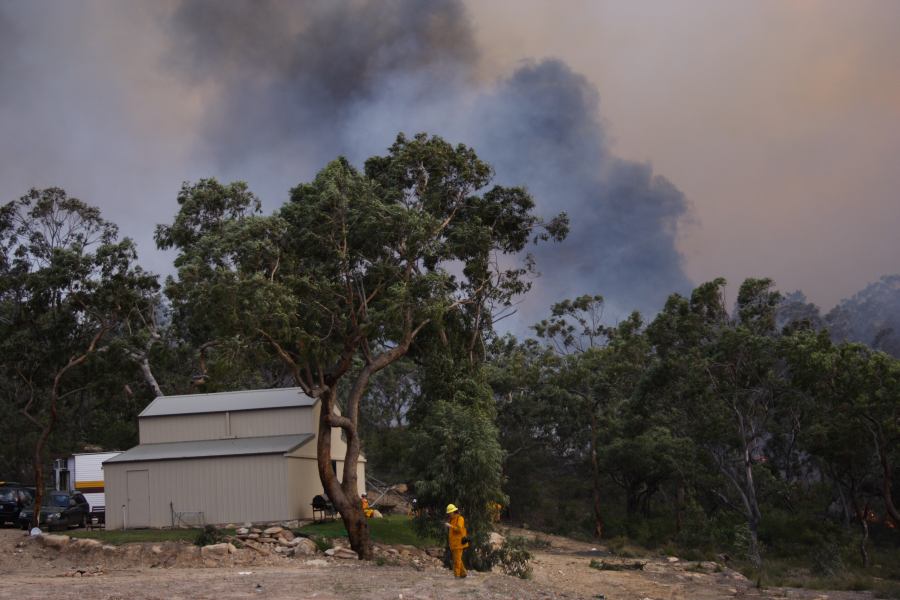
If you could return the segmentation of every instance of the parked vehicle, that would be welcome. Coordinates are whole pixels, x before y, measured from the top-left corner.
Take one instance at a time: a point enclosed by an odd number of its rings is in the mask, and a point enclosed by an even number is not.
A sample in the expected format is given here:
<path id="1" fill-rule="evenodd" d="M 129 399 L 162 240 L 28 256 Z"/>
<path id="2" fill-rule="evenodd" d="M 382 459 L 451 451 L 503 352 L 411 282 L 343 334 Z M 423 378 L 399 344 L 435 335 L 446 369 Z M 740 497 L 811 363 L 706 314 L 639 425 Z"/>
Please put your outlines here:
<path id="1" fill-rule="evenodd" d="M 55 482 L 56 489 L 82 493 L 90 505 L 91 513 L 89 517 L 102 524 L 105 519 L 104 475 L 102 467 L 102 462 L 121 454 L 115 452 L 94 452 L 73 454 L 67 458 L 57 459 L 54 464 Z"/>
<path id="2" fill-rule="evenodd" d="M 73 525 L 83 527 L 87 525 L 90 511 L 90 507 L 83 494 L 77 492 L 55 491 L 46 491 L 42 503 L 40 519 L 40 526 L 45 527 L 49 530 L 56 528 L 67 528 Z M 24 529 L 28 529 L 31 525 L 34 513 L 34 506 L 32 502 L 32 505 L 22 509 L 19 514 L 18 523 Z"/>
<path id="3" fill-rule="evenodd" d="M 19 511 L 33 502 L 33 494 L 30 488 L 11 482 L 4 482 L 0 487 L 0 526 L 10 523 L 14 524 L 18 522 Z"/>

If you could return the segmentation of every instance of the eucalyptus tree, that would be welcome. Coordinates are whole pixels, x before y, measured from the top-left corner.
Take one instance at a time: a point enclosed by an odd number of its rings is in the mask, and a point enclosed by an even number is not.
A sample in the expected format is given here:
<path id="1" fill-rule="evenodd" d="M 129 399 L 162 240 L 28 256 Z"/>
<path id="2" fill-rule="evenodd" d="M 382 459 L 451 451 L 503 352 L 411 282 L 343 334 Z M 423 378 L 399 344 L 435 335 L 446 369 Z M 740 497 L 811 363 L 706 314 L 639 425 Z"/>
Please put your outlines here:
<path id="1" fill-rule="evenodd" d="M 586 444 L 590 467 L 592 487 L 593 536 L 600 538 L 604 533 L 601 480 L 602 451 L 601 436 L 613 430 L 623 403 L 633 395 L 646 365 L 648 347 L 641 332 L 642 322 L 639 313 L 633 313 L 625 320 L 614 327 L 605 324 L 603 318 L 603 297 L 585 295 L 571 300 L 566 300 L 553 305 L 551 317 L 535 325 L 536 334 L 548 343 L 560 357 L 551 381 L 545 392 L 554 412 L 557 435 L 575 445 L 569 450 L 576 453 Z"/>
<path id="2" fill-rule="evenodd" d="M 449 316 L 464 318 L 468 324 L 467 352 L 479 352 L 483 334 L 491 328 L 493 311 L 528 290 L 529 259 L 522 266 L 504 267 L 503 255 L 518 255 L 530 241 L 561 239 L 567 229 L 564 215 L 545 223 L 533 213 L 534 201 L 523 188 L 490 186 L 493 170 L 465 145 L 452 146 L 440 138 L 420 134 L 411 139 L 400 134 L 386 155 L 369 158 L 362 173 L 342 157 L 330 163 L 310 182 L 295 186 L 287 203 L 269 217 L 260 215 L 258 199 L 242 184 L 222 185 L 209 179 L 184 187 L 178 199 L 181 208 L 173 223 L 156 229 L 160 248 L 177 248 L 178 277 L 167 284 L 177 319 L 188 322 L 195 335 L 265 348 L 285 364 L 295 384 L 321 402 L 317 452 L 319 474 L 324 488 L 340 512 L 354 550 L 365 560 L 373 556 L 367 526 L 358 498 L 356 466 L 360 450 L 359 407 L 373 375 L 405 356 L 418 336 L 428 328 L 440 335 Z M 331 428 L 340 428 L 348 444 L 341 481 L 331 466 Z M 347 390 L 341 415 L 336 409 L 340 384 Z"/>
<path id="3" fill-rule="evenodd" d="M 683 436 L 691 437 L 738 498 L 735 504 L 721 491 L 714 490 L 723 502 L 741 512 L 746 520 L 749 536 L 748 557 L 757 565 L 762 564 L 758 535 L 761 517 L 756 469 L 766 461 L 766 444 L 771 432 L 770 426 L 781 401 L 787 394 L 786 368 L 778 353 L 778 339 L 775 322 L 780 297 L 768 279 L 748 279 L 740 287 L 734 316 L 729 315 L 722 292 L 726 281 L 720 278 L 697 287 L 689 300 L 674 294 L 647 331 L 659 360 L 648 378 L 648 388 L 668 401 L 673 422 Z"/>
<path id="4" fill-rule="evenodd" d="M 65 403 L 91 383 L 75 377 L 91 356 L 107 349 L 124 324 L 158 287 L 155 277 L 135 266 L 136 252 L 131 239 L 118 240 L 116 226 L 102 218 L 99 210 L 67 195 L 61 188 L 34 189 L 20 199 L 0 207 L 0 361 L 6 398 L 36 433 L 33 455 L 33 472 L 37 491 L 36 506 L 40 508 L 44 481 L 44 451 Z M 34 519 L 38 523 L 40 512 L 36 509 Z"/>
<path id="5" fill-rule="evenodd" d="M 861 533 L 860 552 L 864 566 L 868 566 L 869 560 L 867 549 L 870 515 L 881 506 L 893 522 L 900 522 L 894 494 L 900 447 L 900 361 L 887 354 L 857 343 L 832 344 L 827 332 L 817 333 L 801 331 L 786 340 L 785 353 L 788 358 L 793 385 L 815 401 L 811 403 L 812 417 L 804 438 L 804 448 L 819 464 L 825 476 L 833 482 L 846 522 L 853 521 L 859 525 Z"/>

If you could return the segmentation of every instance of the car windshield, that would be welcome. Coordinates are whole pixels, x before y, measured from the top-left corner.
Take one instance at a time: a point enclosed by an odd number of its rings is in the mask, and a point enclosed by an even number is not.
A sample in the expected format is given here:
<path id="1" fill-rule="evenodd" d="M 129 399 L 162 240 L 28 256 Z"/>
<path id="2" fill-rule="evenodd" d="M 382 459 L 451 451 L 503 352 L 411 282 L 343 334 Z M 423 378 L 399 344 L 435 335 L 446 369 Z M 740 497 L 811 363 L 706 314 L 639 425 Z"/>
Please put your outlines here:
<path id="1" fill-rule="evenodd" d="M 66 494 L 60 494 L 57 493 L 53 494 L 49 494 L 43 498 L 42 506 L 54 506 L 67 507 L 69 504 L 69 496 Z"/>
<path id="2" fill-rule="evenodd" d="M 8 488 L 0 488 L 0 501 L 16 501 L 16 495 L 12 489 Z"/>

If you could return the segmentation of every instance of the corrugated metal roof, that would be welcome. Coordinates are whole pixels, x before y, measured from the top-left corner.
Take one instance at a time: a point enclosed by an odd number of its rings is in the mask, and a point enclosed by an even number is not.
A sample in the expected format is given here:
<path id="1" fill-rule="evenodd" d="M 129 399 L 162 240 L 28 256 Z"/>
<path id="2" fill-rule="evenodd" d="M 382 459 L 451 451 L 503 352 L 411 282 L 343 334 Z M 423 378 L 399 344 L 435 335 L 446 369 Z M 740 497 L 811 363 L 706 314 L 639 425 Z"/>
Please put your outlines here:
<path id="1" fill-rule="evenodd" d="M 127 462 L 149 461 L 228 456 L 287 453 L 299 447 L 314 437 L 310 432 L 305 434 L 195 441 L 147 444 L 137 446 L 113 458 L 106 460 L 103 464 Z"/>
<path id="2" fill-rule="evenodd" d="M 138 416 L 145 417 L 190 414 L 276 408 L 303 407 L 312 406 L 316 400 L 307 395 L 299 387 L 241 391 L 204 394 L 197 394 L 156 397 Z"/>

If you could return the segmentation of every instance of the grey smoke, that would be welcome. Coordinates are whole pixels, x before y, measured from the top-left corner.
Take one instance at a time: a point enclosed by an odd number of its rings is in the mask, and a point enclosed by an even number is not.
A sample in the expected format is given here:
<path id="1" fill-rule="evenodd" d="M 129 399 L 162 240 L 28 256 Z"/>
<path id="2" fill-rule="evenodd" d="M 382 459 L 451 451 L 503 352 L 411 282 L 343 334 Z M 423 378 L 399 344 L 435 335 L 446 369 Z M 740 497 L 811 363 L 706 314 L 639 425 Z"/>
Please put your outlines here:
<path id="1" fill-rule="evenodd" d="M 463 4 L 450 0 L 427 3 L 398 0 L 391 2 L 285 3 L 185 2 L 175 20 L 180 37 L 177 50 L 185 77 L 213 78 L 223 91 L 207 125 L 210 143 L 228 164 L 260 164 L 253 156 L 263 152 L 272 163 L 298 156 L 317 167 L 339 153 L 358 161 L 385 148 L 397 131 L 428 131 L 471 145 L 496 168 L 498 182 L 527 185 L 545 216 L 564 210 L 572 217 L 572 232 L 565 244 L 537 249 L 538 267 L 543 274 L 522 310 L 526 324 L 543 316 L 551 302 L 583 293 L 604 293 L 616 317 L 636 308 L 649 312 L 658 310 L 668 293 L 691 289 L 676 244 L 679 221 L 688 214 L 688 204 L 681 191 L 646 165 L 616 158 L 600 119 L 599 94 L 595 87 L 559 60 L 528 61 L 502 81 L 480 81 L 475 74 L 479 57 Z"/>
<path id="2" fill-rule="evenodd" d="M 342 153 L 358 164 L 368 156 L 385 151 L 397 133 L 431 132 L 471 146 L 496 167 L 498 183 L 527 185 L 545 217 L 566 210 L 573 221 L 568 241 L 536 250 L 541 276 L 520 312 L 518 329 L 544 317 L 551 302 L 583 293 L 602 293 L 609 301 L 611 318 L 621 317 L 633 308 L 655 312 L 670 292 L 691 289 L 676 242 L 679 226 L 691 213 L 683 193 L 647 165 L 617 158 L 602 120 L 599 90 L 560 60 L 528 60 L 498 81 L 481 76 L 482 57 L 463 3 L 457 0 L 332 0 L 328 2 L 179 0 L 139 5 L 108 1 L 5 3 L 0 0 L 0 108 L 0 178 L 4 202 L 35 186 L 59 185 L 101 209 L 139 242 L 148 267 L 164 272 L 169 261 L 150 252 L 153 223 L 170 220 L 176 208 L 174 200 L 181 181 L 205 176 L 247 180 L 271 210 L 285 200 L 289 187 L 309 178 L 328 161 Z M 28 33 L 12 43 L 9 29 Z"/>

